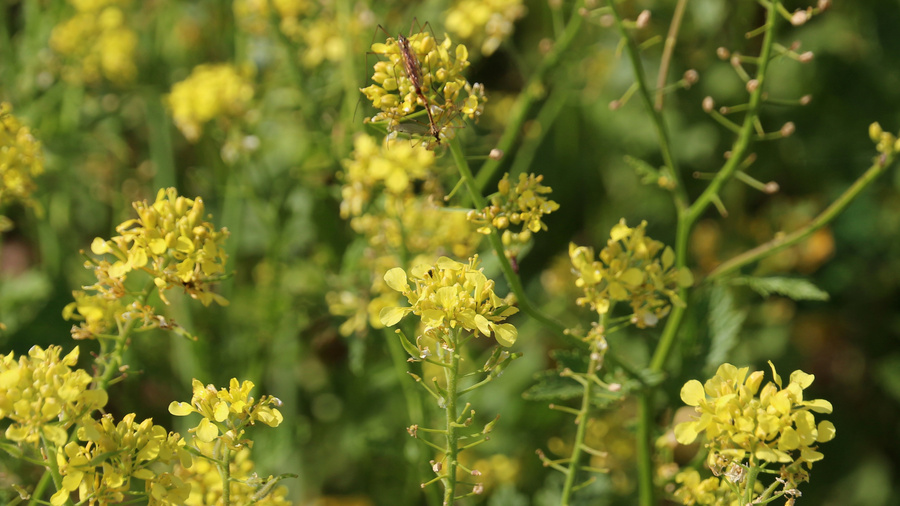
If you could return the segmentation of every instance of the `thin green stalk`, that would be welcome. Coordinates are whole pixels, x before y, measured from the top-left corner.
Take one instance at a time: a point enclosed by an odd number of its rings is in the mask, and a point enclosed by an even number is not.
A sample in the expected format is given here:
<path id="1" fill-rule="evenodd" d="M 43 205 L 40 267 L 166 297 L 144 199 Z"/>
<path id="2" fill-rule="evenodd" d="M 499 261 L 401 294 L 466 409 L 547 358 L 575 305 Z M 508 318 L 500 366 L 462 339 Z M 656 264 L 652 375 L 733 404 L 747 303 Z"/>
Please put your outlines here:
<path id="1" fill-rule="evenodd" d="M 577 426 L 573 449 L 566 472 L 566 476 L 560 501 L 561 506 L 569 506 L 575 487 L 575 479 L 579 471 L 587 428 L 593 390 L 597 383 L 588 379 L 585 383 L 580 408 L 575 419 Z M 599 353 L 591 353 L 586 375 L 594 375 L 602 358 Z M 605 327 L 609 313 L 605 313 L 601 319 L 601 326 Z"/>
<path id="2" fill-rule="evenodd" d="M 664 105 L 665 93 L 665 89 L 667 82 L 669 68 L 676 43 L 677 43 L 678 33 L 682 24 L 688 0 L 678 0 L 673 15 L 669 30 L 665 40 L 663 53 L 661 59 L 659 73 L 657 77 L 657 83 L 656 98 L 654 108 L 657 111 L 662 111 Z"/>
<path id="3" fill-rule="evenodd" d="M 854 201 L 857 196 L 883 173 L 894 163 L 896 155 L 892 153 L 877 161 L 840 196 L 821 213 L 807 225 L 789 234 L 776 237 L 721 264 L 706 277 L 707 281 L 718 279 L 734 272 L 745 266 L 758 261 L 802 241 L 832 221 Z"/>
<path id="4" fill-rule="evenodd" d="M 118 335 L 115 339 L 113 351 L 104 360 L 101 364 L 103 368 L 102 372 L 99 377 L 95 378 L 96 389 L 106 389 L 113 376 L 119 369 L 123 362 L 123 356 L 130 335 L 135 326 L 138 322 L 138 319 L 132 318 L 121 327 Z M 151 279 L 141 293 L 136 299 L 137 303 L 143 306 L 146 302 L 150 295 L 156 288 L 155 283 Z"/>
<path id="5" fill-rule="evenodd" d="M 677 163 L 672 153 L 671 143 L 668 131 L 660 111 L 656 111 L 647 78 L 644 73 L 639 50 L 633 39 L 629 36 L 622 19 L 615 6 L 615 2 L 611 1 L 608 3 L 620 35 L 626 43 L 625 47 L 627 56 L 629 57 L 641 98 L 650 116 L 657 134 L 664 163 L 669 167 L 676 182 L 676 186 L 673 195 L 679 217 L 688 206 L 688 197 L 680 175 Z"/>
<path id="6" fill-rule="evenodd" d="M 757 77 L 758 86 L 751 92 L 749 104 L 744 121 L 729 158 L 704 191 L 689 207 L 680 209 L 676 231 L 676 268 L 682 268 L 686 266 L 688 236 L 694 224 L 709 205 L 716 199 L 722 186 L 733 177 L 735 171 L 739 169 L 754 134 L 753 126 L 757 118 L 772 48 L 777 17 L 774 1 L 768 5 L 765 36 L 761 47 Z M 641 506 L 653 506 L 655 493 L 653 482 L 652 444 L 654 413 L 652 399 L 655 389 L 649 388 L 639 393 L 638 443 L 639 498 Z M 686 306 L 676 306 L 669 316 L 648 368 L 653 372 L 662 372 L 676 341 L 677 333 L 686 310 Z M 684 303 L 688 304 L 687 289 L 683 288 L 678 291 Z M 634 61 L 635 66 L 639 69 L 639 61 Z"/>
<path id="7" fill-rule="evenodd" d="M 221 461 L 217 460 L 217 465 L 222 482 L 223 488 L 222 494 L 223 506 L 231 506 L 230 497 L 230 470 L 231 450 L 220 441 L 217 443 L 222 444 L 224 448 L 223 457 Z"/>
<path id="8" fill-rule="evenodd" d="M 51 448 L 46 439 L 41 435 L 41 442 L 43 453 L 48 456 L 46 462 L 54 484 L 56 491 L 62 490 L 62 477 L 60 473 L 56 457 L 56 447 Z M 72 501 L 68 497 L 65 504 L 68 506 L 72 506 Z"/>
<path id="9" fill-rule="evenodd" d="M 40 499 L 44 494 L 47 487 L 52 479 L 52 473 L 50 469 L 46 469 L 32 492 L 31 498 L 28 503 L 28 506 L 35 506 L 39 503 Z"/>
<path id="10" fill-rule="evenodd" d="M 528 111 L 535 102 L 543 96 L 543 79 L 546 74 L 560 63 L 564 54 L 568 52 L 583 23 L 583 17 L 579 10 L 583 7 L 583 1 L 579 0 L 574 5 L 568 22 L 561 35 L 533 73 L 518 97 L 511 111 L 509 121 L 497 144 L 496 148 L 505 153 L 509 151 L 517 139 L 528 116 Z M 500 165 L 501 160 L 490 159 L 482 165 L 479 171 L 475 186 L 478 193 L 483 192 L 487 185 L 493 178 Z"/>
<path id="11" fill-rule="evenodd" d="M 444 494 L 443 505 L 452 506 L 454 500 L 457 481 L 458 457 L 458 428 L 456 423 L 457 415 L 458 385 L 458 377 L 460 358 L 459 347 L 459 330 L 452 330 L 448 336 L 450 343 L 450 360 L 449 367 L 444 369 L 447 383 L 447 397 L 445 406 L 446 420 L 446 431 L 447 453 L 445 460 L 446 464 L 446 474 L 441 480 L 444 485 Z"/>

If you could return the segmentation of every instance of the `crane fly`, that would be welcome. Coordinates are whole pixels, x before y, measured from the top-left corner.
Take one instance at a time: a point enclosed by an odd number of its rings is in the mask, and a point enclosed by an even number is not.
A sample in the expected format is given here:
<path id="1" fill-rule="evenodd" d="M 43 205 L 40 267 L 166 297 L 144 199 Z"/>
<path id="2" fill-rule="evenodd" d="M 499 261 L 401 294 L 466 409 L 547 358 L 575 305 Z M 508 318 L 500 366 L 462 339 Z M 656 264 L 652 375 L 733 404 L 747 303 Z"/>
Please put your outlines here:
<path id="1" fill-rule="evenodd" d="M 401 34 L 398 34 L 397 41 L 398 46 L 405 71 L 414 91 L 419 99 L 423 102 L 423 106 L 427 114 L 429 122 L 429 133 L 434 137 L 437 144 L 440 145 L 440 130 L 436 126 L 429 102 L 422 90 L 422 84 L 421 65 L 410 45 L 410 40 Z"/>

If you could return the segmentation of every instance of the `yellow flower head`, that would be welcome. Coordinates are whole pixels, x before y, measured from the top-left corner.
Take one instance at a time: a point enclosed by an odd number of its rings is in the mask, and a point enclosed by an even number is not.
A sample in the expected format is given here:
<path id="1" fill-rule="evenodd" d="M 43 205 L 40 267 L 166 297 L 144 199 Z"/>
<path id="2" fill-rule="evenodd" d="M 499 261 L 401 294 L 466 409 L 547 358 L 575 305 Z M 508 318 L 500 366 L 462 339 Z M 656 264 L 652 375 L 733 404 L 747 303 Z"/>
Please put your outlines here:
<path id="1" fill-rule="evenodd" d="M 199 139 L 204 124 L 216 118 L 227 121 L 241 117 L 249 108 L 254 92 L 251 82 L 232 65 L 226 64 L 208 64 L 195 67 L 188 78 L 173 85 L 172 91 L 165 99 L 171 110 L 175 124 L 189 141 L 194 142 Z"/>
<path id="2" fill-rule="evenodd" d="M 118 85 L 130 84 L 135 79 L 137 72 L 135 53 L 138 41 L 137 34 L 129 27 L 123 10 L 117 5 L 127 3 L 118 1 L 72 1 L 78 12 L 71 18 L 53 28 L 50 40 L 50 47 L 59 54 L 73 61 L 66 69 L 64 76 L 68 81 L 92 84 L 99 82 L 102 77 Z"/>
<path id="3" fill-rule="evenodd" d="M 479 213 L 472 211 L 468 218 L 478 223 L 485 223 L 477 232 L 484 234 L 490 234 L 492 226 L 499 230 L 506 230 L 512 225 L 520 226 L 520 232 L 525 231 L 536 233 L 543 230 L 547 230 L 547 226 L 542 220 L 543 216 L 559 209 L 559 205 L 554 201 L 547 199 L 544 195 L 551 193 L 552 189 L 541 184 L 543 176 L 520 174 L 518 182 L 514 187 L 511 183 L 507 172 L 498 184 L 498 192 L 491 197 L 489 205 Z M 522 242 L 529 240 L 531 234 L 526 234 Z"/>
<path id="4" fill-rule="evenodd" d="M 90 249 L 97 255 L 112 254 L 116 259 L 102 274 L 113 280 L 124 280 L 128 273 L 135 270 L 141 270 L 153 276 L 161 297 L 166 302 L 164 291 L 178 286 L 192 297 L 207 305 L 214 301 L 221 305 L 227 305 L 226 299 L 211 291 L 211 285 L 223 276 L 226 257 L 223 245 L 229 234 L 224 228 L 217 231 L 211 223 L 205 221 L 203 200 L 199 198 L 189 199 L 178 195 L 174 188 L 160 190 L 153 205 L 143 201 L 133 203 L 139 218 L 125 221 L 116 228 L 119 234 L 108 241 L 96 237 Z M 108 290 L 105 286 L 91 287 L 99 291 Z"/>
<path id="5" fill-rule="evenodd" d="M 830 441 L 835 435 L 835 428 L 829 420 L 816 423 L 813 413 L 832 413 L 832 403 L 822 399 L 804 400 L 803 391 L 814 381 L 814 376 L 799 370 L 792 372 L 788 386 L 784 386 L 773 364 L 769 362 L 775 380 L 761 388 L 764 372 L 758 371 L 749 374 L 749 368 L 739 368 L 727 363 L 720 366 L 715 376 L 703 384 L 696 380 L 688 381 L 681 390 L 681 398 L 688 406 L 694 406 L 699 416 L 695 421 L 681 423 L 675 427 L 676 440 L 683 444 L 690 444 L 701 434 L 705 435 L 710 451 L 709 461 L 713 466 L 721 456 L 728 462 L 739 463 L 748 457 L 758 462 L 776 462 L 781 463 L 804 462 L 811 468 L 811 463 L 822 459 L 823 455 L 816 450 L 816 444 Z"/>
<path id="6" fill-rule="evenodd" d="M 628 227 L 623 219 L 612 228 L 607 246 L 600 251 L 599 258 L 595 260 L 593 248 L 570 245 L 569 252 L 577 277 L 576 285 L 584 290 L 585 296 L 576 300 L 578 305 L 588 305 L 601 315 L 608 312 L 614 301 L 629 301 L 633 311 L 632 322 L 639 328 L 651 327 L 668 314 L 672 304 L 679 305 L 683 304 L 677 293 L 679 287 L 690 286 L 693 281 L 690 270 L 674 268 L 675 255 L 672 249 L 645 236 L 646 221 L 634 228 Z"/>
<path id="7" fill-rule="evenodd" d="M 876 150 L 883 155 L 890 155 L 896 152 L 900 151 L 900 140 L 897 136 L 890 132 L 885 132 L 878 122 L 870 124 L 869 133 L 871 139 L 876 145 Z"/>
<path id="8" fill-rule="evenodd" d="M 128 413 L 120 422 L 115 423 L 111 414 L 106 414 L 99 420 L 89 420 L 78 429 L 77 436 L 84 444 L 73 441 L 59 448 L 57 456 L 58 467 L 63 478 L 62 487 L 51 499 L 51 504 L 59 506 L 68 502 L 71 493 L 77 491 L 80 499 L 91 498 L 105 504 L 118 503 L 124 501 L 128 492 L 132 490 L 131 480 L 136 479 L 145 481 L 145 489 L 151 498 L 150 504 L 182 504 L 190 492 L 190 486 L 172 474 L 175 464 L 191 465 L 191 457 L 181 436 L 152 423 L 151 418 L 136 424 L 134 413 Z"/>
<path id="9" fill-rule="evenodd" d="M 82 369 L 73 370 L 79 355 L 79 347 L 75 348 L 64 357 L 60 357 L 62 349 L 58 346 L 50 346 L 45 350 L 38 346 L 33 346 L 27 356 L 21 356 L 17 362 L 13 353 L 0 357 L 0 420 L 7 418 L 12 422 L 6 429 L 5 436 L 11 441 L 38 444 L 43 437 L 56 445 L 64 445 L 68 438 L 67 430 L 95 410 L 105 406 L 108 398 L 106 392 L 100 389 L 87 389 L 93 378 Z"/>
<path id="10" fill-rule="evenodd" d="M 344 183 L 342 190 L 341 217 L 346 218 L 360 216 L 370 202 L 384 190 L 396 196 L 410 190 L 411 182 L 424 179 L 429 174 L 435 159 L 434 153 L 426 149 L 421 145 L 414 145 L 403 142 L 386 141 L 380 144 L 372 137 L 367 135 L 358 135 L 354 140 L 353 158 L 345 161 L 342 177 Z"/>
<path id="11" fill-rule="evenodd" d="M 488 336 L 493 335 L 499 344 L 512 347 L 517 337 L 517 329 L 511 324 L 502 322 L 518 310 L 493 292 L 494 282 L 486 278 L 477 267 L 477 256 L 470 259 L 467 265 L 442 256 L 434 265 L 420 265 L 411 269 L 409 275 L 402 268 L 394 268 L 385 273 L 384 280 L 389 287 L 407 297 L 411 307 L 385 307 L 380 314 L 381 323 L 387 326 L 394 326 L 409 312 L 418 315 L 426 327 L 426 333 L 433 333 L 437 337 L 448 334 L 452 329 L 461 328 Z"/>
<path id="12" fill-rule="evenodd" d="M 385 122 L 389 131 L 411 133 L 429 142 L 453 136 L 452 121 L 461 115 L 474 120 L 482 114 L 485 100 L 483 87 L 479 84 L 470 85 L 462 75 L 462 71 L 469 66 L 467 47 L 461 44 L 454 46 L 448 36 L 439 45 L 429 33 L 421 32 L 408 37 L 388 38 L 386 42 L 373 44 L 372 51 L 385 57 L 374 65 L 373 84 L 361 90 L 379 111 L 370 121 L 375 122 Z M 406 121 L 414 117 L 421 118 L 419 123 Z"/>
<path id="13" fill-rule="evenodd" d="M 198 440 L 208 443 L 218 439 L 224 442 L 229 448 L 237 450 L 248 443 L 242 439 L 246 427 L 259 421 L 271 427 L 277 427 L 284 419 L 278 408 L 282 402 L 273 396 L 263 396 L 258 402 L 249 394 L 255 385 L 249 381 L 239 382 L 234 377 L 230 382 L 228 389 L 223 388 L 218 390 L 212 385 L 204 386 L 199 380 L 193 379 L 193 395 L 190 403 L 173 401 L 169 406 L 169 412 L 176 416 L 185 416 L 192 413 L 198 413 L 203 417 L 198 425 L 190 430 Z"/>
<path id="14" fill-rule="evenodd" d="M 4 101 L 0 106 L 0 207 L 19 202 L 33 206 L 37 204 L 30 198 L 36 187 L 33 178 L 43 173 L 44 169 L 44 160 L 41 144 L 32 134 L 29 128 L 21 124 L 17 117 L 12 114 L 12 106 Z"/>
<path id="15" fill-rule="evenodd" d="M 512 34 L 514 28 L 513 23 L 525 14 L 526 8 L 521 0 L 456 0 L 447 12 L 445 25 L 448 31 L 473 44 L 480 47 L 483 55 L 488 56 L 494 53 L 501 43 Z"/>

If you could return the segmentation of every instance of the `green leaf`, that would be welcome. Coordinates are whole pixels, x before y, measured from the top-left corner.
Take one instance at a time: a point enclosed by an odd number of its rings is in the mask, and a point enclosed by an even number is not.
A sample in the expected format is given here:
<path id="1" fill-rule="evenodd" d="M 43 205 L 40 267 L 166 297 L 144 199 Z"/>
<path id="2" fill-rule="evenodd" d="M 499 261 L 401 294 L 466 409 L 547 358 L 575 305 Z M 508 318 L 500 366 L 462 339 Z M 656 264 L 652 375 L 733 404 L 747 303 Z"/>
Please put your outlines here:
<path id="1" fill-rule="evenodd" d="M 738 335 L 747 316 L 747 310 L 739 310 L 734 307 L 734 301 L 729 288 L 718 285 L 712 288 L 710 296 L 710 305 L 708 318 L 711 340 L 710 349 L 706 359 L 706 369 L 713 370 L 726 361 L 730 352 L 738 342 Z"/>
<path id="2" fill-rule="evenodd" d="M 522 394 L 524 399 L 533 401 L 556 402 L 564 401 L 579 398 L 583 395 L 584 387 L 572 379 L 560 377 L 558 371 L 551 370 L 538 373 L 538 380 L 536 384 L 529 388 Z"/>
<path id="3" fill-rule="evenodd" d="M 798 278 L 774 277 L 739 277 L 731 280 L 731 285 L 742 286 L 746 286 L 764 297 L 768 297 L 773 294 L 781 295 L 789 298 L 793 300 L 806 300 L 825 301 L 829 299 L 829 294 L 822 290 L 806 279 Z"/>

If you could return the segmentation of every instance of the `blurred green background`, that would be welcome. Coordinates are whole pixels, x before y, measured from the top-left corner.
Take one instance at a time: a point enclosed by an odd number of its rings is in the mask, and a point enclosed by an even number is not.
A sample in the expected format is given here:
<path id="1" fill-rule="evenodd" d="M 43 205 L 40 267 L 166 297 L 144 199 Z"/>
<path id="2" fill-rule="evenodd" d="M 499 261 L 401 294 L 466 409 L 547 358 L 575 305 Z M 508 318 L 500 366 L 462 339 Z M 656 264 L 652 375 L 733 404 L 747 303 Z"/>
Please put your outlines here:
<path id="1" fill-rule="evenodd" d="M 175 185 L 186 196 L 202 196 L 216 223 L 232 230 L 230 266 L 236 274 L 220 288 L 232 305 L 208 308 L 173 299 L 170 315 L 201 338 L 197 343 L 163 333 L 140 335 L 132 341 L 129 379 L 111 389 L 110 411 L 118 416 L 134 411 L 166 426 L 184 428 L 165 411 L 170 401 L 188 399 L 191 378 L 223 386 L 232 377 L 256 381 L 258 391 L 282 398 L 285 423 L 277 430 L 258 430 L 254 449 L 261 473 L 297 472 L 301 477 L 287 483 L 299 505 L 426 504 L 418 483 L 428 461 L 406 434 L 407 407 L 381 330 L 345 337 L 337 329 L 344 320 L 330 314 L 325 294 L 345 287 L 362 244 L 339 215 L 341 165 L 370 110 L 358 92 L 378 55 L 366 55 L 379 24 L 392 34 L 407 32 L 412 20 L 427 21 L 440 39 L 449 2 L 309 2 L 298 19 L 300 34 L 328 33 L 291 40 L 265 18 L 258 34 L 242 27 L 232 3 L 220 0 L 131 2 L 122 5 L 125 22 L 137 35 L 133 81 L 67 79 L 78 59 L 50 48 L 51 30 L 73 16 L 74 6 L 62 1 L 6 0 L 0 10 L 0 95 L 45 145 L 47 173 L 38 179 L 42 216 L 18 206 L 3 210 L 17 225 L 2 237 L 0 272 L 0 352 L 25 353 L 33 344 L 74 346 L 61 312 L 75 289 L 90 280 L 78 252 L 131 216 L 131 201 L 154 198 L 158 188 Z M 771 359 L 783 376 L 798 368 L 817 376 L 808 395 L 832 401 L 837 438 L 821 447 L 825 455 L 802 490 L 802 504 L 874 506 L 900 504 L 900 198 L 900 171 L 888 172 L 829 227 L 801 245 L 753 266 L 753 273 L 805 276 L 832 296 L 829 301 L 796 303 L 776 296 L 764 300 L 748 291 L 734 294 L 748 315 L 738 343 L 724 358 L 760 369 Z M 755 145 L 754 178 L 779 183 L 781 192 L 769 196 L 732 181 L 723 195 L 727 218 L 710 211 L 692 234 L 690 264 L 698 278 L 725 259 L 809 221 L 869 166 L 875 154 L 867 126 L 877 120 L 888 132 L 900 129 L 900 6 L 896 1 L 839 2 L 803 27 L 780 27 L 777 40 L 786 46 L 797 40 L 816 57 L 805 65 L 784 58 L 773 65 L 769 93 L 779 97 L 813 96 L 808 106 L 766 107 L 761 118 L 768 131 L 794 121 L 797 133 L 787 139 Z M 574 47 L 545 81 L 545 96 L 533 110 L 522 141 L 506 160 L 520 159 L 518 168 L 543 175 L 561 209 L 546 219 L 550 229 L 518 263 L 529 294 L 568 325 L 586 325 L 591 315 L 577 308 L 566 256 L 569 241 L 602 248 L 611 226 L 624 216 L 632 226 L 647 219 L 649 236 L 673 244 L 675 209 L 666 191 L 643 185 L 624 156 L 662 164 L 651 123 L 637 98 L 614 112 L 607 106 L 633 83 L 632 70 L 617 53 L 618 35 L 597 16 L 585 24 Z M 562 479 L 541 466 L 534 450 L 562 449 L 575 430 L 569 417 L 522 397 L 537 372 L 554 366 L 547 352 L 564 345 L 535 323 L 519 315 L 521 360 L 472 399 L 482 416 L 503 415 L 495 437 L 469 456 L 485 470 L 486 505 L 554 504 Z M 706 183 L 689 175 L 717 170 L 734 137 L 702 112 L 699 102 L 710 94 L 719 105 L 743 102 L 743 85 L 716 47 L 753 55 L 760 40 L 743 37 L 763 21 L 764 10 L 754 1 L 693 0 L 689 3 L 670 75 L 696 68 L 700 83 L 668 96 L 666 117 L 691 196 L 699 193 Z M 484 155 L 497 142 L 512 102 L 543 56 L 541 41 L 554 38 L 554 16 L 548 3 L 529 1 L 510 38 L 490 57 L 470 49 L 469 81 L 485 83 L 489 100 L 483 121 L 460 130 L 470 156 Z M 233 141 L 234 125 L 208 124 L 197 143 L 188 142 L 173 124 L 162 98 L 198 64 L 223 62 L 252 69 L 253 108 L 242 120 L 239 133 L 254 146 L 226 163 L 222 147 Z M 633 504 L 635 485 L 632 402 L 598 415 L 588 439 L 611 452 L 613 470 L 581 494 L 583 504 Z M 666 379 L 659 407 L 679 407 L 678 390 L 687 379 L 706 379 L 716 368 L 707 362 L 709 342 L 702 290 Z M 622 1 L 619 9 L 632 19 L 644 8 L 653 11 L 650 25 L 634 35 L 640 42 L 666 33 L 675 1 Z M 636 363 L 643 363 L 655 332 L 617 336 L 610 343 Z M 5 454 L 0 461 L 0 479 L 32 478 Z M 654 76 L 662 48 L 657 42 L 644 51 L 646 69 Z M 660 429 L 671 421 L 671 410 L 661 409 Z M 420 452 L 420 466 L 411 468 L 407 457 Z M 437 161 L 450 167 L 449 153 Z"/>

